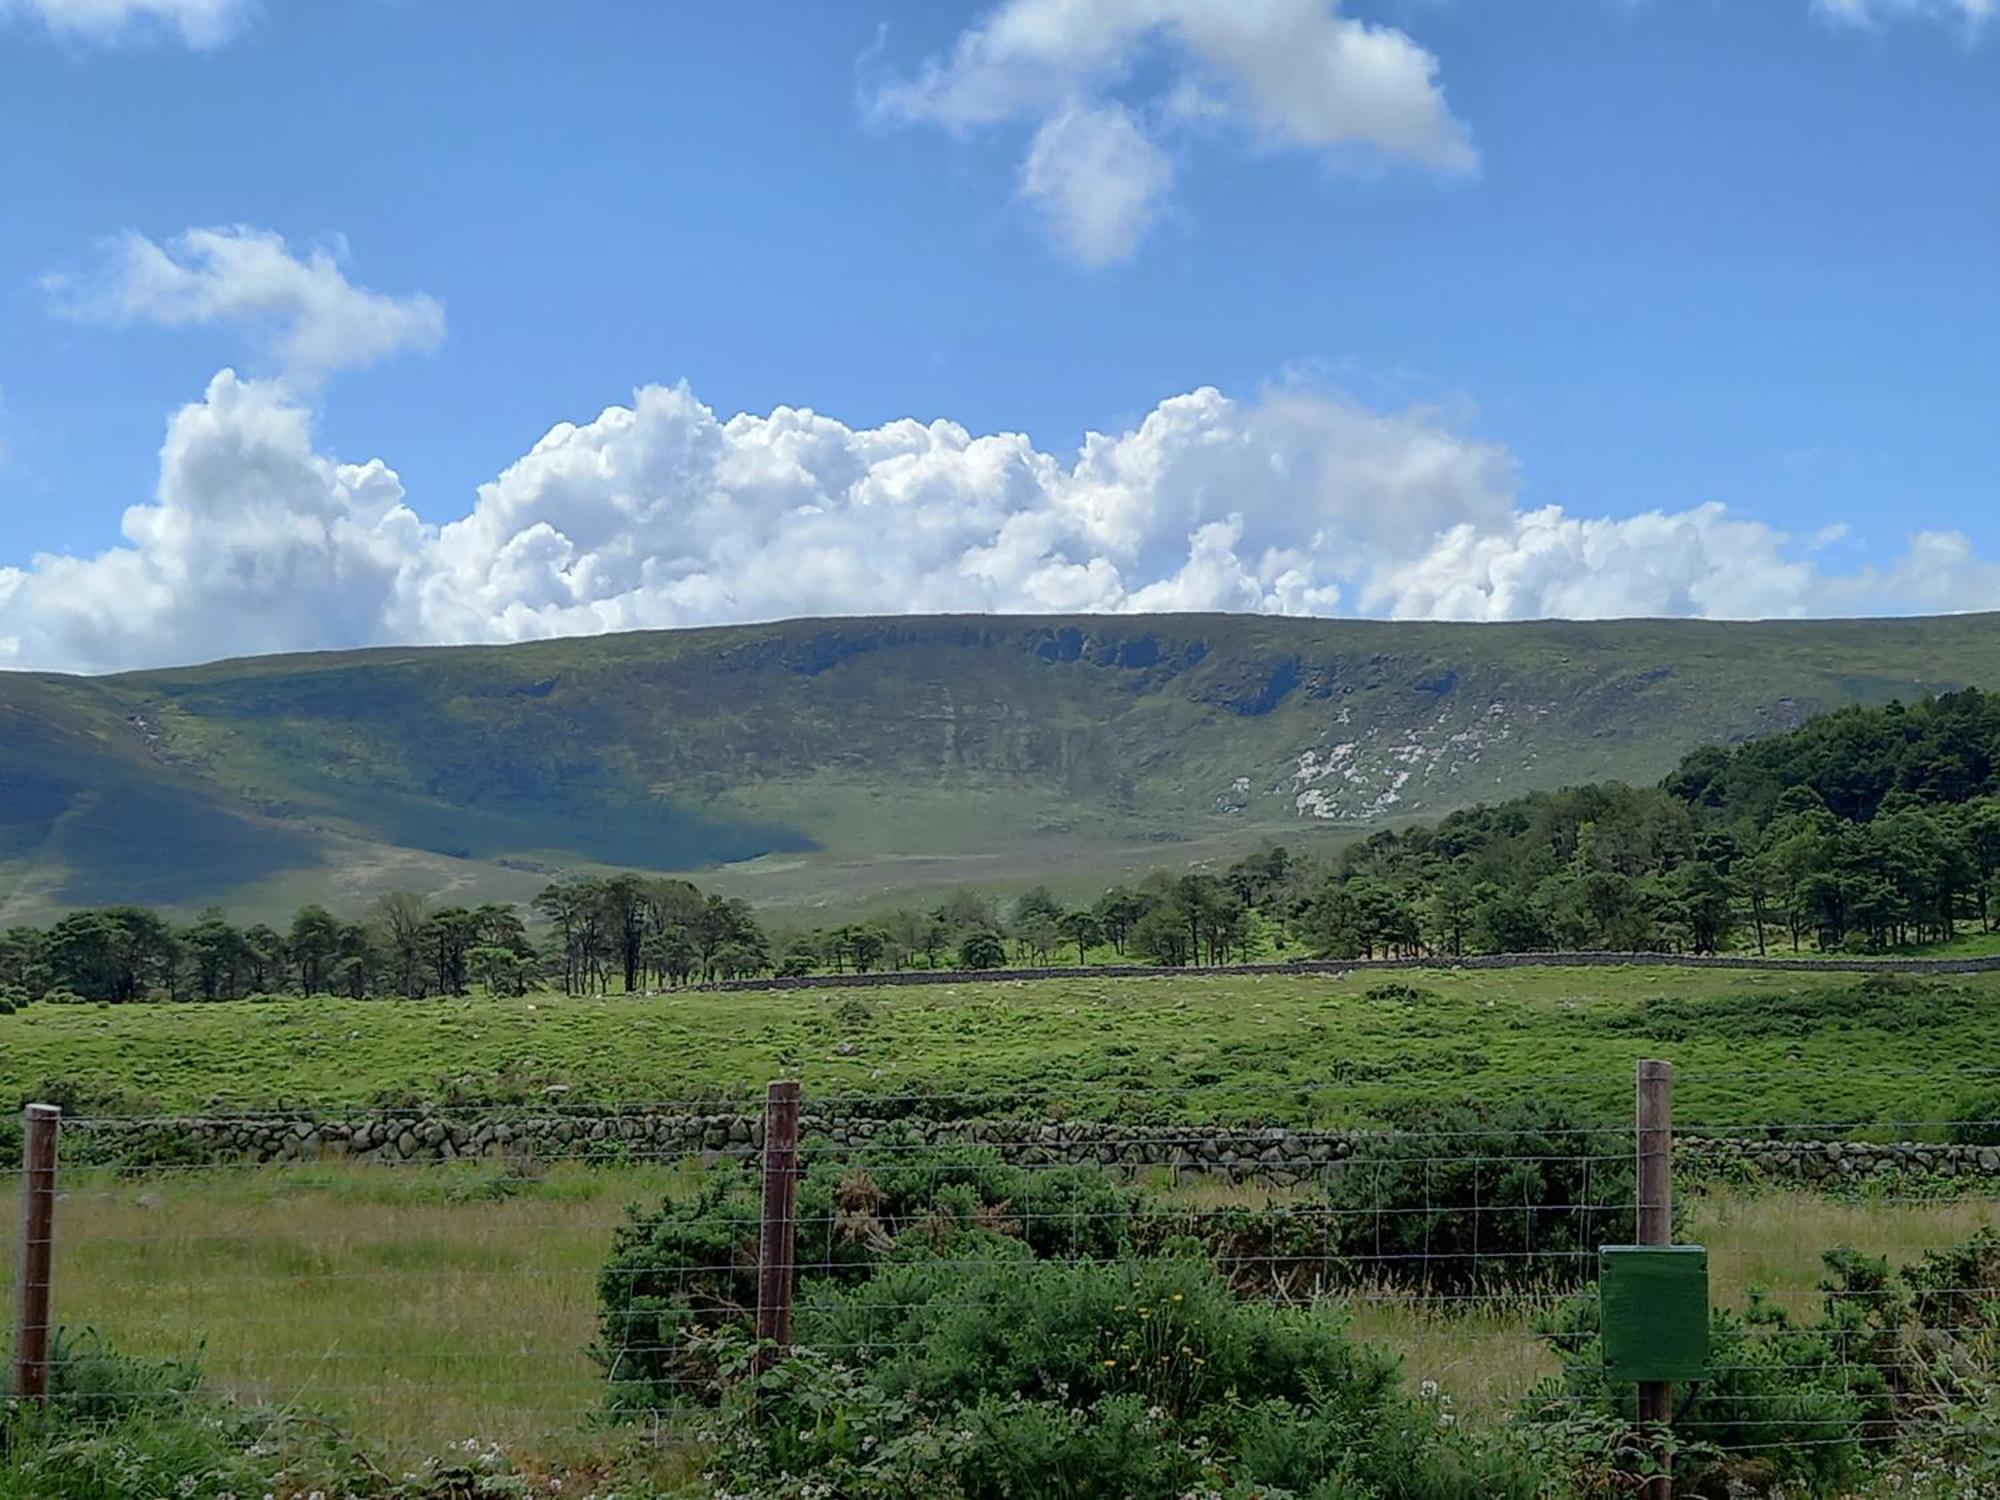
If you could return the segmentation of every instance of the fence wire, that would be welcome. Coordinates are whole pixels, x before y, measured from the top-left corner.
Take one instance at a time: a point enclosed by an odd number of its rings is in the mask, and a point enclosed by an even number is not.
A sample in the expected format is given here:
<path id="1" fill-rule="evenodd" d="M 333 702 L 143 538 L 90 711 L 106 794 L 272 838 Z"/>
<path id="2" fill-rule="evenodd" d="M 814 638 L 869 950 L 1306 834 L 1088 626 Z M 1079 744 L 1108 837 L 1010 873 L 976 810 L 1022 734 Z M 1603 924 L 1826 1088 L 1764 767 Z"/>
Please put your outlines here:
<path id="1" fill-rule="evenodd" d="M 692 1098 L 600 1109 L 550 1104 L 383 1113 L 357 1138 L 357 1120 L 256 1112 L 66 1118 L 54 1251 L 50 1402 L 85 1406 L 107 1347 L 202 1370 L 163 1399 L 232 1398 L 326 1411 L 418 1446 L 475 1437 L 533 1441 L 616 1414 L 692 1433 L 724 1382 L 708 1343 L 756 1323 L 765 1130 L 755 1101 Z M 1600 1335 L 1588 1294 L 1602 1246 L 1631 1240 L 1636 1196 L 1633 1122 L 1441 1114 L 1392 1127 L 1144 1121 L 1172 1091 L 1115 1089 L 1059 1099 L 1060 1113 L 979 1115 L 977 1093 L 806 1096 L 798 1146 L 791 1316 L 800 1351 L 859 1366 L 923 1357 L 948 1322 L 1017 1312 L 1009 1281 L 1046 1266 L 1113 1275 L 1135 1262 L 1207 1267 L 1235 1297 L 1341 1313 L 1353 1337 L 1396 1350 L 1413 1384 L 1434 1382 L 1471 1417 L 1496 1423 L 1629 1407 L 1592 1364 Z M 1913 1085 L 1908 1118 L 1812 1121 L 1703 1110 L 1703 1089 L 1777 1075 L 1680 1073 L 1675 1181 L 1682 1238 L 1709 1244 L 1721 1321 L 1705 1378 L 1676 1414 L 1721 1453 L 1890 1444 L 1911 1428 L 1976 1434 L 1963 1408 L 2000 1370 L 1999 1120 L 1960 1120 L 1926 1104 L 1922 1074 L 1882 1070 Z M 1555 1083 L 1630 1088 L 1631 1078 L 1554 1073 L 1483 1084 L 1496 1097 L 1530 1101 Z M 655 1205 L 702 1203 L 698 1234 L 667 1234 Z M 353 1142 L 441 1132 L 410 1158 Z M 299 1147 L 232 1148 L 243 1130 L 299 1140 Z M 1171 1322 L 1171 1309 L 1132 1306 L 1135 1323 Z M 1870 1264 L 1892 1247 L 1908 1269 Z M 1819 1258 L 1854 1240 L 1859 1258 Z M 1341 1084 L 1299 1091 L 1337 1101 Z"/>

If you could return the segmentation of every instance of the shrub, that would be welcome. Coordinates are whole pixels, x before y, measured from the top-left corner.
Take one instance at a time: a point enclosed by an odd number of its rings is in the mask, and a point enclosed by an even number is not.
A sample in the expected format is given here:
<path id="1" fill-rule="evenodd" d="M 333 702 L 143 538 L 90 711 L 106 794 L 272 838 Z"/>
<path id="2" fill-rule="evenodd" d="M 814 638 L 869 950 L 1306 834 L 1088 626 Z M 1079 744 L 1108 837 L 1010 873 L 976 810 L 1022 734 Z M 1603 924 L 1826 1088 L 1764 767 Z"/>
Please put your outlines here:
<path id="1" fill-rule="evenodd" d="M 899 1254 L 870 1281 L 842 1292 L 801 1316 L 801 1353 L 767 1373 L 755 1390 L 759 1422 L 749 1421 L 746 1392 L 727 1408 L 715 1475 L 724 1491 L 764 1496 L 929 1497 L 975 1500 L 1058 1495 L 1083 1500 L 1195 1493 L 1349 1500 L 1388 1495 L 1449 1500 L 1532 1496 L 1536 1477 L 1516 1461 L 1457 1442 L 1434 1411 L 1404 1397 L 1392 1361 L 1349 1341 L 1331 1309 L 1286 1309 L 1236 1297 L 1213 1271 L 1194 1261 L 1128 1258 L 1091 1266 L 1033 1260 L 1018 1243 L 975 1229 L 939 1250 Z"/>
<path id="2" fill-rule="evenodd" d="M 1585 1125 L 1560 1106 L 1529 1102 L 1501 1106 L 1435 1105 L 1400 1111 L 1397 1130 L 1362 1139 L 1347 1162 L 1327 1182 L 1329 1245 L 1353 1276 L 1390 1281 L 1437 1293 L 1514 1288 L 1547 1290 L 1575 1286 L 1593 1276 L 1596 1246 L 1628 1235 L 1633 1216 L 1634 1185 L 1628 1134 Z"/>
<path id="3" fill-rule="evenodd" d="M 1688 1446 L 1675 1465 L 1687 1490 L 1701 1494 L 1759 1468 L 1822 1493 L 1850 1481 L 1860 1470 L 1869 1400 L 1869 1373 L 1841 1363 L 1838 1339 L 1824 1329 L 1798 1328 L 1782 1310 L 1754 1294 L 1742 1314 L 1718 1308 L 1711 1313 L 1711 1375 L 1683 1396 L 1672 1424 L 1676 1441 Z M 1636 1386 L 1605 1379 L 1595 1295 L 1569 1300 L 1543 1329 L 1562 1366 L 1561 1376 L 1537 1388 L 1527 1399 L 1526 1415 L 1536 1422 L 1565 1422 L 1582 1410 L 1636 1423 Z"/>
<path id="4" fill-rule="evenodd" d="M 652 1213 L 634 1209 L 614 1232 L 610 1256 L 599 1274 L 599 1336 L 590 1353 L 607 1374 L 614 1410 L 634 1411 L 704 1399 L 716 1378 L 696 1336 L 753 1314 L 756 1305 L 758 1201 L 751 1175 L 731 1166 L 714 1169 L 689 1197 L 667 1200 Z"/>
<path id="5" fill-rule="evenodd" d="M 1004 967 L 1006 960 L 1005 945 L 999 936 L 989 931 L 980 930 L 970 933 L 962 942 L 959 949 L 959 963 L 961 968 L 976 971 L 985 971 Z"/>
<path id="6" fill-rule="evenodd" d="M 1981 1002 L 1976 993 L 1960 985 L 1897 974 L 1874 974 L 1848 985 L 1781 991 L 1751 991 L 1710 999 L 1657 996 L 1595 1023 L 1609 1033 L 1643 1036 L 1658 1041 L 1676 1041 L 1695 1036 L 1726 1041 L 1808 1037 L 1835 1027 L 1864 1028 L 1903 1035 L 1920 1035 L 1949 1027 L 1978 1012 Z"/>
<path id="7" fill-rule="evenodd" d="M 1437 1000 L 1436 992 L 1405 982 L 1387 982 L 1370 987 L 1364 993 L 1364 998 L 1372 1001 L 1417 1004 Z"/>
<path id="8" fill-rule="evenodd" d="M 820 1158 L 807 1172 L 799 1194 L 800 1261 L 830 1267 L 866 1265 L 906 1238 L 935 1240 L 949 1231 L 974 1227 L 1000 1230 L 1026 1244 L 1035 1256 L 1101 1259 L 1118 1253 L 1142 1195 L 1090 1166 L 1027 1168 L 1008 1164 L 991 1148 L 966 1144 L 926 1145 L 920 1135 L 906 1128 L 889 1132 L 871 1146 L 838 1159 Z"/>
<path id="9" fill-rule="evenodd" d="M 101 1422 L 127 1417 L 141 1411 L 157 1412 L 182 1406 L 199 1384 L 199 1369 L 193 1361 L 143 1359 L 121 1353 L 93 1329 L 54 1328 L 50 1334 L 50 1402 L 68 1421 Z"/>
<path id="10" fill-rule="evenodd" d="M 1825 1252 L 1820 1307 L 1810 1321 L 1798 1321 L 1754 1291 L 1744 1311 L 1713 1310 L 1709 1376 L 1686 1394 L 1673 1420 L 1676 1437 L 1695 1446 L 1678 1466 L 1693 1492 L 1719 1492 L 1755 1473 L 1803 1487 L 1811 1494 L 1844 1493 L 1873 1457 L 1939 1436 L 1939 1423 L 1994 1397 L 1994 1333 L 2000 1329 L 2000 1234 L 1983 1229 L 1970 1240 L 1893 1271 L 1887 1261 L 1840 1248 Z M 1565 1421 L 1580 1410 L 1632 1421 L 1634 1387 L 1605 1381 L 1594 1296 L 1567 1303 L 1543 1329 L 1563 1365 L 1563 1374 L 1531 1395 L 1527 1412 L 1536 1422 Z"/>
<path id="11" fill-rule="evenodd" d="M 1955 1143 L 1982 1146 L 2000 1146 L 2000 1093 L 1988 1092 L 1964 1100 L 1954 1108 L 1949 1137 Z"/>
<path id="12" fill-rule="evenodd" d="M 287 1413 L 253 1411 L 205 1399 L 199 1394 L 199 1371 L 192 1361 L 139 1359 L 121 1353 L 91 1330 L 58 1329 L 52 1334 L 50 1398 L 45 1408 L 0 1407 L 0 1500 L 108 1500 L 112 1497 L 171 1496 L 181 1500 L 233 1500 L 280 1490 L 289 1493 L 380 1494 L 369 1485 L 374 1471 L 325 1427 L 302 1423 Z"/>
<path id="13" fill-rule="evenodd" d="M 803 1300 L 815 1279 L 854 1281 L 903 1248 L 937 1245 L 968 1231 L 986 1231 L 1029 1256 L 1110 1257 L 1121 1248 L 1140 1195 L 1087 1167 L 1027 1170 L 1006 1164 L 990 1148 L 926 1145 L 916 1133 L 900 1129 L 848 1157 L 814 1160 L 799 1186 L 797 1260 L 812 1270 L 800 1285 Z M 614 1409 L 639 1410 L 713 1398 L 717 1372 L 699 1335 L 726 1324 L 747 1324 L 755 1310 L 760 1183 L 754 1169 L 731 1165 L 714 1168 L 692 1194 L 670 1198 L 652 1210 L 632 1210 L 614 1235 L 612 1252 L 599 1277 L 600 1333 L 592 1355 L 608 1374 Z"/>

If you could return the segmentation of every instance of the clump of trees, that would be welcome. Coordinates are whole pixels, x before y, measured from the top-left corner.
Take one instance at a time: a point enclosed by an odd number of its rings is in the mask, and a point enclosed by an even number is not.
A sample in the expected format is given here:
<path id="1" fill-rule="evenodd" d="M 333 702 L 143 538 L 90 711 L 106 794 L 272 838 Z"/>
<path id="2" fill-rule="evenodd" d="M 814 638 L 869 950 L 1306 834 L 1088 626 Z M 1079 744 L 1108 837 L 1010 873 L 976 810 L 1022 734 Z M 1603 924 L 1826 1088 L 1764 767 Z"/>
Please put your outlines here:
<path id="1" fill-rule="evenodd" d="M 771 969 L 770 943 L 746 901 L 703 892 L 685 880 L 622 874 L 608 878 L 549 885 L 535 898 L 534 907 L 550 925 L 547 946 L 551 976 L 567 994 L 607 992 L 615 977 L 626 991 L 756 975 Z"/>
<path id="2" fill-rule="evenodd" d="M 1133 885 L 1116 885 L 1091 901 L 1070 905 L 1041 885 L 1008 901 L 973 890 L 958 890 L 930 909 L 902 907 L 860 922 L 792 934 L 784 944 L 776 973 L 790 975 L 952 968 L 979 971 L 1015 966 L 1084 965 L 1098 959 L 1157 965 L 1224 964 L 1272 955 L 1286 943 L 1287 913 L 1301 895 L 1300 870 L 1286 849 L 1279 845 L 1239 860 L 1224 871 L 1154 872 Z"/>
<path id="3" fill-rule="evenodd" d="M 434 906 L 413 893 L 386 894 L 359 920 L 342 919 L 318 904 L 299 908 L 284 931 L 265 924 L 238 925 L 214 907 L 183 927 L 151 909 L 130 906 L 74 911 L 45 929 L 20 925 L 0 933 L 0 993 L 11 1005 L 44 998 L 127 1002 L 150 999 L 214 1001 L 285 992 L 353 997 L 463 995 L 476 986 L 493 995 L 519 995 L 553 985 L 573 994 L 639 989 L 762 972 L 769 967 L 768 941 L 745 903 L 703 893 L 686 882 L 625 875 L 551 885 L 532 904 L 549 925 L 539 941 L 514 905 Z"/>
<path id="4" fill-rule="evenodd" d="M 1346 851 L 1300 916 L 1300 933 L 1315 950 L 1339 956 L 1591 949 L 1715 952 L 1727 946 L 1869 951 L 1952 940 L 1967 925 L 1991 932 L 2000 911 L 2000 700 L 1972 689 L 1915 704 L 1845 709 L 1768 739 L 1696 751 L 1657 788 L 1587 785 L 1453 814 L 1434 826 L 1378 834 Z"/>

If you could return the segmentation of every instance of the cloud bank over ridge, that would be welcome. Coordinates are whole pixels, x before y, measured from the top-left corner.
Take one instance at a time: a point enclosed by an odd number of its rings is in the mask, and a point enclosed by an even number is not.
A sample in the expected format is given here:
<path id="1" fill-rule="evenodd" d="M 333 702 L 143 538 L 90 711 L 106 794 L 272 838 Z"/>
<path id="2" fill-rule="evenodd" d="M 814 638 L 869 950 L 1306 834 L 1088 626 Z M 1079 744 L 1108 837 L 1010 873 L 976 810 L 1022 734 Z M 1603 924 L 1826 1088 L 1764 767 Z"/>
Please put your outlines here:
<path id="1" fill-rule="evenodd" d="M 124 544 L 91 557 L 44 555 L 0 572 L 0 667 L 99 671 L 243 654 L 395 643 L 488 642 L 819 614 L 1220 610 L 1478 620 L 1629 615 L 1738 617 L 2000 607 L 2000 571 L 1957 532 L 1918 532 L 1890 567 L 1844 575 L 1824 569 L 1814 544 L 1713 504 L 1623 517 L 1577 515 L 1555 505 L 1522 508 L 1513 455 L 1423 409 L 1377 411 L 1329 395 L 1283 388 L 1241 401 L 1208 387 L 1165 399 L 1127 432 L 1088 435 L 1073 460 L 1039 450 L 1025 436 L 908 419 L 860 429 L 803 408 L 721 417 L 684 385 L 646 387 L 586 423 L 561 423 L 477 493 L 467 513 L 439 527 L 420 520 L 386 462 L 344 463 L 315 447 L 310 410 L 283 384 L 222 372 L 169 422 L 154 499 L 125 513 Z"/>

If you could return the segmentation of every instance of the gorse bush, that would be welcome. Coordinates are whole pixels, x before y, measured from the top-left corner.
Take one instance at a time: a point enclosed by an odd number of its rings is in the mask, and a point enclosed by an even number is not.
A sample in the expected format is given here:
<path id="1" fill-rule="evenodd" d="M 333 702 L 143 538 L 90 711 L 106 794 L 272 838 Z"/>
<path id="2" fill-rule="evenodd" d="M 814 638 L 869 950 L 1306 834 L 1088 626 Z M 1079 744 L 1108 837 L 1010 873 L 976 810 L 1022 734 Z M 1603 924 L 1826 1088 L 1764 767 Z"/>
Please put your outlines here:
<path id="1" fill-rule="evenodd" d="M 991 1148 L 972 1145 L 926 1145 L 914 1131 L 900 1130 L 845 1158 L 817 1160 L 807 1173 L 799 1192 L 801 1262 L 832 1267 L 866 1265 L 907 1235 L 932 1238 L 962 1227 L 1003 1228 L 1038 1256 L 1101 1259 L 1117 1252 L 1144 1203 L 1144 1194 L 1094 1167 L 1025 1167 L 1008 1164 Z"/>
<path id="2" fill-rule="evenodd" d="M 1436 1001 L 1438 997 L 1434 991 L 1405 982 L 1392 981 L 1372 986 L 1364 991 L 1364 998 L 1373 1002 L 1417 1004 Z"/>
<path id="3" fill-rule="evenodd" d="M 608 1375 L 613 1408 L 627 1412 L 701 1400 L 712 1392 L 716 1372 L 698 1336 L 754 1315 L 757 1292 L 757 1228 L 760 1209 L 752 1175 L 733 1166 L 714 1169 L 690 1196 L 669 1199 L 651 1213 L 634 1209 L 614 1232 L 610 1255 L 599 1276 L 599 1336 L 590 1353 Z"/>
<path id="4" fill-rule="evenodd" d="M 1149 1192 L 1094 1166 L 1014 1166 L 984 1145 L 927 1145 L 913 1129 L 888 1130 L 871 1146 L 837 1156 L 806 1149 L 810 1165 L 799 1187 L 796 1249 L 804 1298 L 888 1274 L 909 1255 L 977 1243 L 981 1258 L 1089 1263 L 1157 1253 L 1200 1259 L 1247 1291 L 1302 1300 L 1345 1286 L 1386 1282 L 1441 1296 L 1476 1289 L 1540 1291 L 1572 1287 L 1593 1273 L 1595 1245 L 1626 1234 L 1633 1211 L 1629 1147 L 1551 1107 L 1524 1103 L 1499 1109 L 1442 1105 L 1407 1114 L 1404 1130 L 1362 1142 L 1352 1159 L 1328 1175 L 1320 1193 L 1262 1208 L 1197 1209 Z M 695 1190 L 627 1216 L 599 1278 L 600 1320 L 594 1356 L 610 1377 L 614 1407 L 638 1410 L 714 1399 L 717 1373 L 700 1335 L 728 1325 L 747 1326 L 755 1311 L 760 1185 L 754 1166 L 718 1165 Z"/>
<path id="5" fill-rule="evenodd" d="M 1102 1259 L 1118 1253 L 1143 1196 L 1093 1168 L 1026 1169 L 1009 1165 L 988 1147 L 926 1147 L 914 1132 L 898 1130 L 847 1158 L 814 1160 L 798 1188 L 797 1259 L 811 1277 L 838 1282 L 863 1278 L 901 1245 L 938 1245 L 967 1230 L 988 1230 L 1032 1256 Z M 614 1406 L 627 1410 L 679 1404 L 713 1395 L 715 1372 L 697 1336 L 731 1322 L 746 1323 L 755 1311 L 760 1192 L 757 1171 L 746 1164 L 713 1167 L 694 1192 L 630 1214 L 614 1234 L 612 1252 L 599 1276 L 599 1336 L 592 1353 L 611 1379 Z"/>
<path id="6" fill-rule="evenodd" d="M 144 1412 L 173 1411 L 185 1405 L 199 1385 L 199 1369 L 193 1360 L 142 1359 L 118 1351 L 94 1329 L 52 1329 L 50 1345 L 50 1403 L 68 1420 L 87 1423 L 114 1420 Z"/>
<path id="7" fill-rule="evenodd" d="M 1682 1483 L 1698 1494 L 1712 1484 L 1742 1486 L 1760 1472 L 1820 1494 L 1836 1493 L 1860 1473 L 1872 1390 L 1880 1385 L 1872 1371 L 1845 1363 L 1838 1332 L 1797 1326 L 1782 1309 L 1755 1295 L 1741 1314 L 1718 1308 L 1711 1313 L 1711 1375 L 1681 1398 L 1674 1420 L 1674 1437 L 1686 1450 L 1676 1466 Z M 1548 1320 L 1544 1331 L 1562 1363 L 1563 1375 L 1531 1392 L 1524 1406 L 1528 1420 L 1561 1426 L 1582 1411 L 1636 1422 L 1635 1386 L 1605 1379 L 1595 1296 L 1575 1298 Z"/>
<path id="8" fill-rule="evenodd" d="M 1327 1185 L 1330 1247 L 1348 1276 L 1390 1282 L 1437 1294 L 1499 1289 L 1547 1290 L 1573 1286 L 1594 1276 L 1596 1246 L 1628 1237 L 1634 1213 L 1634 1172 L 1630 1157 L 1630 1131 L 1591 1126 L 1559 1107 L 1530 1101 L 1503 1105 L 1422 1105 L 1398 1111 L 1396 1131 L 1364 1138 Z"/>
<path id="9" fill-rule="evenodd" d="M 971 1228 L 938 1249 L 892 1254 L 871 1279 L 801 1308 L 799 1353 L 758 1382 L 754 1422 L 744 1393 L 724 1409 L 714 1478 L 725 1495 L 1071 1500 L 1177 1495 L 1447 1500 L 1534 1495 L 1538 1476 L 1521 1460 L 1458 1440 L 1437 1409 L 1405 1396 L 1392 1361 L 1350 1341 L 1330 1308 L 1283 1308 L 1237 1296 L 1213 1270 L 1196 1261 L 1129 1257 L 1095 1265 L 1037 1261 L 1018 1240 Z"/>

